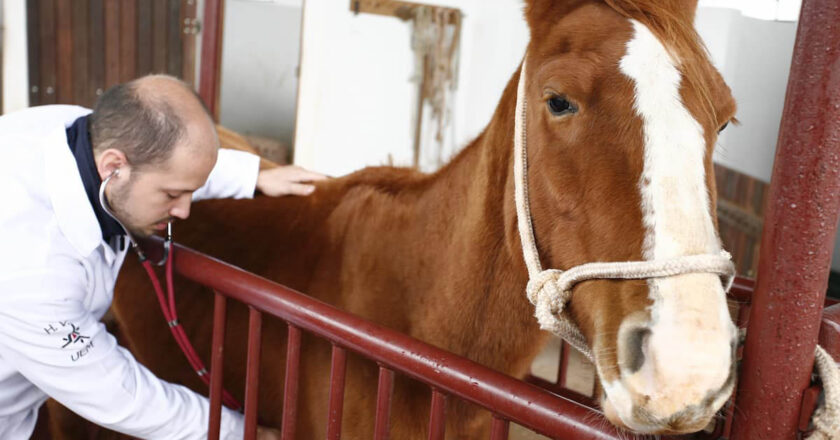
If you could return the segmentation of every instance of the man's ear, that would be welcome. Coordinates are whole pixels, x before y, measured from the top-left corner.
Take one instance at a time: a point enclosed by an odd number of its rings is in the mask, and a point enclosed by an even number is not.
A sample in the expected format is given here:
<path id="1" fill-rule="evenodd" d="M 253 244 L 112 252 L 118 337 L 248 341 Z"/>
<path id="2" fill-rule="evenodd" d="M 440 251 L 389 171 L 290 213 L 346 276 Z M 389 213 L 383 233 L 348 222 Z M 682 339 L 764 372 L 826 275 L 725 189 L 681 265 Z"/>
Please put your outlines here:
<path id="1" fill-rule="evenodd" d="M 127 158 L 123 152 L 114 148 L 109 148 L 98 154 L 95 160 L 98 172 L 102 180 L 104 180 L 116 172 L 121 177 L 128 177 L 130 172 L 130 167 L 128 164 Z"/>

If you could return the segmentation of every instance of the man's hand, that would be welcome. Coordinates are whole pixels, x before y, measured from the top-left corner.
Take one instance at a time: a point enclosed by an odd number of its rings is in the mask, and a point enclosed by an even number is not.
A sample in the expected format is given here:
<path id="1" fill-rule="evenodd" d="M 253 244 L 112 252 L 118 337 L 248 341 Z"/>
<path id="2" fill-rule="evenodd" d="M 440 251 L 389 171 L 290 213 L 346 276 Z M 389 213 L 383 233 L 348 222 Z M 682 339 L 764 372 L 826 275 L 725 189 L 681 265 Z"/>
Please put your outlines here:
<path id="1" fill-rule="evenodd" d="M 310 183 L 328 178 L 321 174 L 309 171 L 296 166 L 283 166 L 275 168 L 259 171 L 256 188 L 264 194 L 271 196 L 294 195 L 305 196 L 311 194 L 316 187 Z"/>
<path id="2" fill-rule="evenodd" d="M 280 431 L 270 428 L 266 428 L 258 425 L 257 432 L 257 440 L 280 440 L 281 436 Z"/>

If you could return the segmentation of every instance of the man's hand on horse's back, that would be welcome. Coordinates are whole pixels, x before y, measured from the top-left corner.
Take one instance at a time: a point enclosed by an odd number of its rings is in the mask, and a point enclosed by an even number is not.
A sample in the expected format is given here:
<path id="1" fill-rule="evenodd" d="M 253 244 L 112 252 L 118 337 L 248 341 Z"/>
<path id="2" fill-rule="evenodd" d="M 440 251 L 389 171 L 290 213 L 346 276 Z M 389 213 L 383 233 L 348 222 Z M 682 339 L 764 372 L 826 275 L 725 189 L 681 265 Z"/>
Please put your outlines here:
<path id="1" fill-rule="evenodd" d="M 257 440 L 280 440 L 281 436 L 280 431 L 272 428 L 266 428 L 260 426 L 257 430 Z"/>
<path id="2" fill-rule="evenodd" d="M 275 168 L 259 171 L 256 188 L 265 195 L 272 196 L 294 195 L 305 196 L 311 194 L 315 189 L 314 182 L 326 179 L 327 177 L 321 174 L 307 170 L 297 166 L 283 166 Z"/>

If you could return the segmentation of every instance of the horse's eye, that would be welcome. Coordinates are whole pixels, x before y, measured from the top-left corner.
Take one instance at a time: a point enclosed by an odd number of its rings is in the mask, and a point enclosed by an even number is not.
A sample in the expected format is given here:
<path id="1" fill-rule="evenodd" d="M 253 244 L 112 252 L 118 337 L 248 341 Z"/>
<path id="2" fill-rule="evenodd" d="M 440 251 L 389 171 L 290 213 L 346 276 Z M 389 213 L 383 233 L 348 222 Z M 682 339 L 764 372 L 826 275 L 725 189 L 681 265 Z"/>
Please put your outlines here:
<path id="1" fill-rule="evenodd" d="M 729 122 L 727 121 L 719 128 L 718 133 L 720 133 L 725 129 L 726 129 L 729 124 Z"/>
<path id="2" fill-rule="evenodd" d="M 560 116 L 577 112 L 577 108 L 564 97 L 562 96 L 553 96 L 548 99 L 548 105 L 549 109 L 554 116 Z"/>

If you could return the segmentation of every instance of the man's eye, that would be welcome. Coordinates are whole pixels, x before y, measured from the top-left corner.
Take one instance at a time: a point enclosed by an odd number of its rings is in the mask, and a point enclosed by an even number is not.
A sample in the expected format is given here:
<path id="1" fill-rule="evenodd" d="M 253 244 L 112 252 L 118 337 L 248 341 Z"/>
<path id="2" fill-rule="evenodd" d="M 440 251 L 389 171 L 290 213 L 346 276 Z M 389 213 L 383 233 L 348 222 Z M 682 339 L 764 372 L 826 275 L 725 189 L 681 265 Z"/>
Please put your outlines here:
<path id="1" fill-rule="evenodd" d="M 166 194 L 168 198 L 173 200 L 178 198 L 178 195 L 175 195 L 170 193 L 166 193 Z"/>

